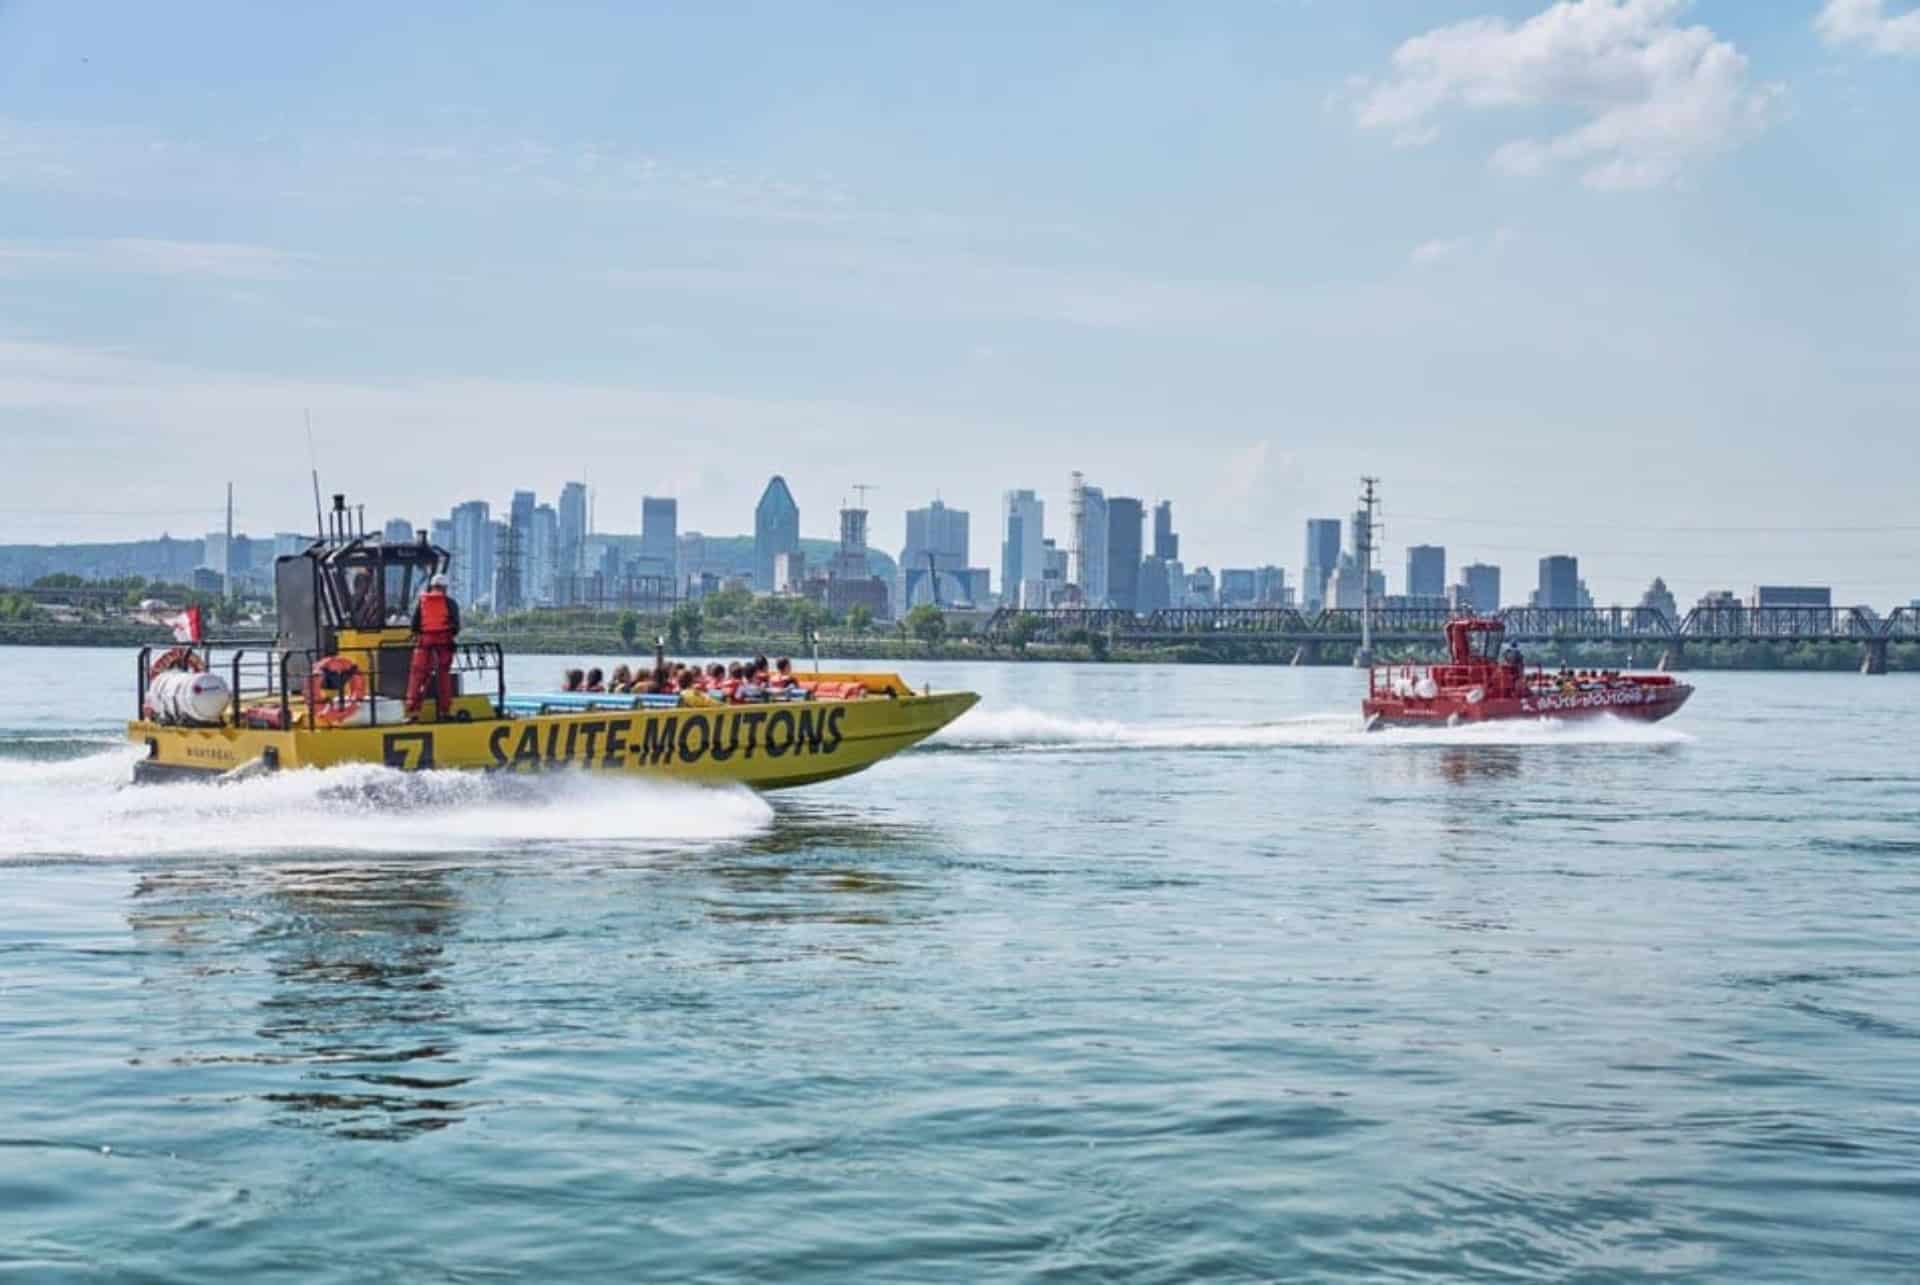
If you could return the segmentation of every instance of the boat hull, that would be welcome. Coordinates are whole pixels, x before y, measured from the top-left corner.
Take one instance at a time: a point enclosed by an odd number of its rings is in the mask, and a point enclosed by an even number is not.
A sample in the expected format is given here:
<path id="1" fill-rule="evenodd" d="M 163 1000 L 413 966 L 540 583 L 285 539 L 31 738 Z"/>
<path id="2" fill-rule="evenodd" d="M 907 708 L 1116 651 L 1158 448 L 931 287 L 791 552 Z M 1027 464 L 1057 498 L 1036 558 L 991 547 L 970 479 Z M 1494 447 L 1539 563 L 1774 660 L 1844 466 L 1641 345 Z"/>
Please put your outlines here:
<path id="1" fill-rule="evenodd" d="M 1649 722 L 1661 720 L 1680 710 L 1694 690 L 1681 682 L 1656 686 L 1635 685 L 1588 692 L 1528 692 L 1513 696 L 1489 697 L 1476 702 L 1444 694 L 1432 700 L 1386 697 L 1363 701 L 1363 713 L 1369 726 L 1432 727 L 1517 719 L 1586 719 L 1606 716 Z"/>
<path id="2" fill-rule="evenodd" d="M 764 791 L 810 784 L 856 773 L 926 738 L 966 712 L 979 698 L 973 693 L 957 692 L 763 705 L 703 705 L 660 710 L 607 710 L 368 727 L 266 729 L 245 727 L 177 727 L 142 720 L 128 723 L 128 740 L 147 746 L 147 757 L 135 765 L 135 781 L 210 779 L 241 771 L 331 767 L 364 762 L 408 771 L 449 769 L 530 773 L 570 770 L 714 784 L 739 783 Z"/>

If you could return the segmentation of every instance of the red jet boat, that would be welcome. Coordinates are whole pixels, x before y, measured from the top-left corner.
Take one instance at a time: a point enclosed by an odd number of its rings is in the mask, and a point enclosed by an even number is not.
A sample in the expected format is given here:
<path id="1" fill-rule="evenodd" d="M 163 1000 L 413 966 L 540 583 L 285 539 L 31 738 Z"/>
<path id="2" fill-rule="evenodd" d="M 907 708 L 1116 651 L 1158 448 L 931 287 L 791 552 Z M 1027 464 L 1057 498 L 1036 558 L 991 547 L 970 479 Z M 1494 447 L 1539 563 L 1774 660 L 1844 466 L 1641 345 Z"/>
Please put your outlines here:
<path id="1" fill-rule="evenodd" d="M 1576 718 L 1606 715 L 1654 722 L 1679 710 L 1694 689 L 1666 674 L 1626 674 L 1616 671 L 1527 669 L 1517 646 L 1502 647 L 1505 625 L 1495 618 L 1462 617 L 1448 621 L 1444 629 L 1450 658 L 1444 665 L 1373 665 L 1363 712 L 1369 730 L 1382 726 L 1446 726 L 1499 719 L 1530 718 Z"/>

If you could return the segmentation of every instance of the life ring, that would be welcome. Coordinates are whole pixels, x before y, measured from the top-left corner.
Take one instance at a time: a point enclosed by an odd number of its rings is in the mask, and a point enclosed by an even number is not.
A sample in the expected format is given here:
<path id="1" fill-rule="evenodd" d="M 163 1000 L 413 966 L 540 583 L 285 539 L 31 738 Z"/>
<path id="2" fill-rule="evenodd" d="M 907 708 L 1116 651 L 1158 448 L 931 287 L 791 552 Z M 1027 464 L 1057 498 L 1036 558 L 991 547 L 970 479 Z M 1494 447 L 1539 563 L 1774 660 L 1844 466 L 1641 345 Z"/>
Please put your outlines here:
<path id="1" fill-rule="evenodd" d="M 344 723 L 357 713 L 368 692 L 365 677 L 358 664 L 344 657 L 336 655 L 324 659 L 315 666 L 309 677 L 307 695 L 308 704 L 316 724 L 331 727 Z"/>
<path id="2" fill-rule="evenodd" d="M 149 678 L 157 677 L 162 673 L 178 670 L 198 673 L 206 671 L 207 666 L 200 656 L 189 647 L 176 646 L 167 650 L 154 660 L 149 670 Z"/>
<path id="3" fill-rule="evenodd" d="M 1482 701 L 1485 696 L 1485 692 L 1483 688 L 1476 686 L 1467 690 L 1465 694 L 1465 698 L 1468 703 L 1476 705 Z"/>

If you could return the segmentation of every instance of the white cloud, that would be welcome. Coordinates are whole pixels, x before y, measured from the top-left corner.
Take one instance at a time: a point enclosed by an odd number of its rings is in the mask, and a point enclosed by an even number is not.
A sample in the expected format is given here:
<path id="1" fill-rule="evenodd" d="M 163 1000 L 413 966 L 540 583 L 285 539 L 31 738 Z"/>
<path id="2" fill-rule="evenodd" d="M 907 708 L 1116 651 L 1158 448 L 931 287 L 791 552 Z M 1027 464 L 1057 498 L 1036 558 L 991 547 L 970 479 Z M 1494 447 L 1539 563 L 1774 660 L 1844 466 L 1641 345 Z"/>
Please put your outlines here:
<path id="1" fill-rule="evenodd" d="M 1778 89 L 1751 83 L 1746 57 L 1706 27 L 1676 25 L 1688 0 L 1562 0 L 1517 26 L 1496 18 L 1479 18 L 1436 29 L 1403 42 L 1393 54 L 1394 75 L 1380 82 L 1363 82 L 1355 116 L 1361 128 L 1391 130 L 1397 143 L 1417 146 L 1437 132 L 1436 118 L 1447 108 L 1546 108 L 1581 113 L 1585 123 L 1555 136 L 1509 140 L 1493 153 L 1494 168 L 1512 174 L 1540 174 L 1563 162 L 1584 166 L 1583 182 L 1600 189 L 1645 188 L 1670 182 L 1694 160 L 1737 143 L 1767 125 Z"/>
<path id="2" fill-rule="evenodd" d="M 1436 265 L 1459 257 L 1471 248 L 1471 238 L 1430 239 L 1415 247 L 1410 256 L 1411 262 L 1420 266 Z"/>
<path id="3" fill-rule="evenodd" d="M 35 271 L 201 277 L 234 280 L 279 280 L 293 276 L 302 257 L 264 246 L 222 242 L 204 242 L 146 238 L 111 238 L 86 241 L 0 241 L 0 273 L 18 275 Z"/>
<path id="4" fill-rule="evenodd" d="M 1816 29 L 1825 41 L 1832 45 L 1860 44 L 1874 53 L 1896 55 L 1920 55 L 1920 8 L 1894 15 L 1887 14 L 1885 0 L 1827 0 L 1815 22 Z"/>

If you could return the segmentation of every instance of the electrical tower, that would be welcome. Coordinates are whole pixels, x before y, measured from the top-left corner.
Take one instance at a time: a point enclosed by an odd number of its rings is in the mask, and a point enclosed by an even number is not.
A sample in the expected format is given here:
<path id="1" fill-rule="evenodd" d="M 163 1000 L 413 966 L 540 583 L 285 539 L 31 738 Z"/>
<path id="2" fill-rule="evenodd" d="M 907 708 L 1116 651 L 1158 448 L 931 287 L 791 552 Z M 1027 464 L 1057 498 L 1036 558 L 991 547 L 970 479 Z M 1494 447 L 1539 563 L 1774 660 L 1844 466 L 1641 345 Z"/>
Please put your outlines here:
<path id="1" fill-rule="evenodd" d="M 1362 593 L 1361 646 L 1355 657 L 1355 666 L 1372 666 L 1372 634 L 1371 627 L 1374 604 L 1372 592 L 1372 565 L 1373 555 L 1378 546 L 1376 537 L 1381 529 L 1375 515 L 1379 501 L 1377 491 L 1379 477 L 1363 476 L 1362 508 L 1356 536 L 1356 553 L 1360 569 Z"/>

